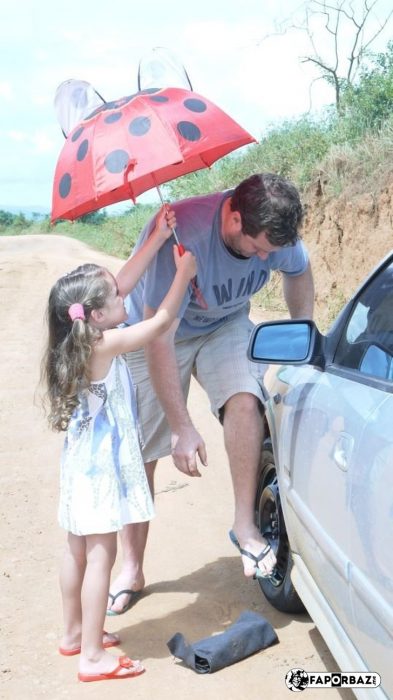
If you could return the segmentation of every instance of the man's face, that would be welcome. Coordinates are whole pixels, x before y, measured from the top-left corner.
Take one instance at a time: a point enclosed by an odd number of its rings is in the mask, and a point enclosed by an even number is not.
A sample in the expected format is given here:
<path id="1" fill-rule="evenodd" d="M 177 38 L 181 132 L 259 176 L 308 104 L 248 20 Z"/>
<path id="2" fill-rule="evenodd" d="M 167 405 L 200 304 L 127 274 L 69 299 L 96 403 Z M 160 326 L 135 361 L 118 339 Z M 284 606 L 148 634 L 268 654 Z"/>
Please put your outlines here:
<path id="1" fill-rule="evenodd" d="M 260 232 L 256 237 L 252 237 L 247 234 L 240 232 L 231 236 L 229 243 L 230 247 L 234 252 L 247 258 L 254 256 L 258 256 L 261 260 L 265 260 L 268 258 L 269 254 L 280 250 L 280 246 L 272 245 L 268 240 L 264 231 Z"/>

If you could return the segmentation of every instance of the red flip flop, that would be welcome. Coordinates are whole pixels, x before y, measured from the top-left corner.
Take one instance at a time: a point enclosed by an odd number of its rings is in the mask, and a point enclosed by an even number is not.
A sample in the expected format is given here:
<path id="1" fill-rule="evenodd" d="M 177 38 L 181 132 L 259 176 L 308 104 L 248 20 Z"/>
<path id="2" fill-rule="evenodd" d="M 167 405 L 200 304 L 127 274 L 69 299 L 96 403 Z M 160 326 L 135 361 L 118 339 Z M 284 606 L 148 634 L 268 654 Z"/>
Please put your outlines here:
<path id="1" fill-rule="evenodd" d="M 113 671 L 107 673 L 97 674 L 90 674 L 78 673 L 78 677 L 79 681 L 86 682 L 116 679 L 124 679 L 140 675 L 145 672 L 145 669 L 139 661 L 135 661 L 126 656 L 120 656 L 118 659 L 118 664 Z M 129 669 L 129 672 L 123 674 L 119 673 L 123 669 Z"/>
<path id="2" fill-rule="evenodd" d="M 81 650 L 81 646 L 79 646 L 72 649 L 68 649 L 60 647 L 59 648 L 58 650 L 61 655 L 68 656 L 72 656 L 80 654 Z M 103 647 L 106 648 L 114 647 L 119 645 L 120 644 L 120 640 L 115 640 L 111 641 L 107 640 L 109 641 L 103 642 Z M 104 630 L 103 635 L 110 634 Z"/>

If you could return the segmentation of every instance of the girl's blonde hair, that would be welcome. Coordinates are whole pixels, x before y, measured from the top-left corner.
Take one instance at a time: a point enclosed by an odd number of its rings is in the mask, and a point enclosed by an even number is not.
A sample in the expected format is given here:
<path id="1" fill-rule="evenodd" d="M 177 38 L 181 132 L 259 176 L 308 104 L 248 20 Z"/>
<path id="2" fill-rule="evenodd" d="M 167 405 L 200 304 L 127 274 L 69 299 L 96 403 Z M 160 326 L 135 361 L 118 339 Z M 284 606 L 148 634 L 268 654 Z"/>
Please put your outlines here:
<path id="1" fill-rule="evenodd" d="M 104 306 L 111 288 L 106 269 L 94 264 L 85 264 L 62 277 L 55 283 L 50 292 L 47 311 L 48 331 L 48 344 L 43 358 L 42 371 L 47 387 L 47 396 L 49 404 L 48 421 L 53 430 L 61 431 L 66 430 L 73 411 L 78 404 L 78 393 L 89 385 L 89 361 L 93 346 L 102 336 L 102 332 L 88 323 L 92 309 L 99 309 Z M 83 305 L 85 319 L 70 320 L 69 307 L 76 303 Z"/>

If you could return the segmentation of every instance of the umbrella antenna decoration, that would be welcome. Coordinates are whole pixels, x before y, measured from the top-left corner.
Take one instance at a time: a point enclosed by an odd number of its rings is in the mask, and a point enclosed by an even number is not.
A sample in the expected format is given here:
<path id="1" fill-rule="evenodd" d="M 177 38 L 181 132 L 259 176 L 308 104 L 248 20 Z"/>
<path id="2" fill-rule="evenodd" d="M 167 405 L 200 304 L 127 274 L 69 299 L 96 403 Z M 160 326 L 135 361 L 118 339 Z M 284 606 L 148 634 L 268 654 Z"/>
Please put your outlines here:
<path id="1" fill-rule="evenodd" d="M 105 105 L 105 101 L 101 95 L 95 90 L 91 84 L 85 81 L 69 79 L 59 85 L 56 91 L 54 102 L 55 111 L 65 139 L 73 129 L 96 108 Z"/>
<path id="2" fill-rule="evenodd" d="M 174 54 L 164 47 L 154 47 L 151 51 L 141 58 L 138 68 L 138 91 L 153 88 L 180 87 L 192 91 L 193 89 L 189 76 L 184 66 Z"/>

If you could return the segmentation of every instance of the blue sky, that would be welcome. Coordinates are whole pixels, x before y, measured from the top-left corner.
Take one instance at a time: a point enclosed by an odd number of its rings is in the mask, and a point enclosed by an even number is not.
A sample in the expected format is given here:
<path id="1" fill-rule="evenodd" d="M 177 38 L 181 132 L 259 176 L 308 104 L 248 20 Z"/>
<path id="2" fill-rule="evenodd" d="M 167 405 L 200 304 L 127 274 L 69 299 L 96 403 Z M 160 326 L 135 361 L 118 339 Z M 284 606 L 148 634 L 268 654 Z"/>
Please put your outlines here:
<path id="1" fill-rule="evenodd" d="M 141 0 L 112 0 L 108 4 L 90 0 L 68 0 L 65 4 L 52 0 L 21 0 L 12 3 L 3 0 L 0 27 L 0 207 L 34 207 L 50 211 L 53 173 L 64 140 L 52 105 L 57 85 L 70 78 L 86 80 L 108 101 L 136 91 L 139 59 L 156 46 L 167 47 L 178 56 L 188 71 L 195 91 L 214 101 L 259 139 L 271 124 L 307 112 L 310 104 L 309 86 L 316 75 L 311 66 L 300 62 L 299 58 L 310 50 L 304 33 L 292 31 L 282 36 L 274 35 L 277 24 L 295 13 L 298 18 L 303 16 L 304 4 L 290 0 L 246 0 L 242 3 L 232 0 L 200 0 L 196 3 L 186 3 L 179 0 Z M 332 91 L 322 80 L 313 86 L 312 105 L 315 110 L 334 101 Z M 383 51 L 392 33 L 392 21 L 375 47 Z M 378 0 L 378 17 L 385 18 L 390 8 L 391 0 Z"/>

